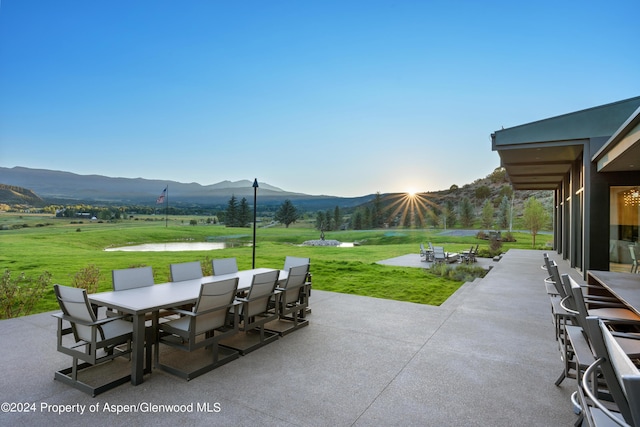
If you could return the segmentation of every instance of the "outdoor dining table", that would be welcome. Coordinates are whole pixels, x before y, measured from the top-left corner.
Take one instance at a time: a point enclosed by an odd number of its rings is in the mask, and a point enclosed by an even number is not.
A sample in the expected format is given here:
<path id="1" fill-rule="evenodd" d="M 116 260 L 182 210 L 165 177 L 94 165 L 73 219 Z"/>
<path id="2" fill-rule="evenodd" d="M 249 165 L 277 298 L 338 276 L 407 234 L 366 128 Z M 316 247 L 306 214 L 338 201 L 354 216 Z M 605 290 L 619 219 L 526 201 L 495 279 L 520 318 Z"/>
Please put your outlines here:
<path id="1" fill-rule="evenodd" d="M 133 324 L 133 341 L 131 371 L 131 384 L 136 385 L 143 383 L 144 365 L 145 333 L 145 316 L 149 313 L 157 313 L 162 309 L 172 308 L 187 304 L 192 304 L 196 302 L 202 284 L 238 277 L 238 290 L 248 290 L 251 286 L 254 275 L 275 270 L 268 268 L 256 268 L 235 273 L 215 276 L 209 276 L 198 279 L 175 282 L 171 282 L 127 290 L 103 292 L 88 295 L 89 299 L 92 304 L 109 308 L 132 316 Z M 279 281 L 285 281 L 289 272 L 280 270 Z"/>
<path id="2" fill-rule="evenodd" d="M 623 303 L 629 309 L 640 315 L 640 275 L 628 273 L 605 271 L 589 270 L 587 274 L 587 283 L 591 285 L 597 285 L 601 286 L 611 293 Z"/>

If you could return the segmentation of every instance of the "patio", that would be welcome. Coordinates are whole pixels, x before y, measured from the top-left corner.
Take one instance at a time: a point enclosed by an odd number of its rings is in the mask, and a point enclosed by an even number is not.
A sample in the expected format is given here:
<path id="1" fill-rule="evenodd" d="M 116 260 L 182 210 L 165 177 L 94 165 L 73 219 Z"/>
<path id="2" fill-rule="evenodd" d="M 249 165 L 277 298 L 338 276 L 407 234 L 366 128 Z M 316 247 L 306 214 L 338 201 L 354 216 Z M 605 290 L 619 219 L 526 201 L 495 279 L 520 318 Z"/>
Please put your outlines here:
<path id="1" fill-rule="evenodd" d="M 5 368 L 0 389 L 0 400 L 3 404 L 0 422 L 6 425 L 84 425 L 88 423 L 122 425 L 137 423 L 160 425 L 190 424 L 194 425 L 211 424 L 227 426 L 369 426 L 392 425 L 440 426 L 455 425 L 571 425 L 576 420 L 568 397 L 575 389 L 575 380 L 567 380 L 558 388 L 553 383 L 562 369 L 543 280 L 542 251 L 510 250 L 485 278 L 466 285 L 439 307 L 319 291 L 312 291 L 310 325 L 188 383 L 158 369 L 145 377 L 145 382 L 137 387 L 127 384 L 93 398 L 52 379 L 54 370 L 69 366 L 70 359 L 55 350 L 56 321 L 47 313 L 0 321 L 0 362 Z M 569 267 L 558 254 L 550 253 L 564 272 L 581 282 L 581 275 Z M 7 412 L 5 403 L 28 404 L 29 412 Z M 134 409 L 140 412 L 114 412 Z M 57 414 L 61 408 L 69 412 Z"/>

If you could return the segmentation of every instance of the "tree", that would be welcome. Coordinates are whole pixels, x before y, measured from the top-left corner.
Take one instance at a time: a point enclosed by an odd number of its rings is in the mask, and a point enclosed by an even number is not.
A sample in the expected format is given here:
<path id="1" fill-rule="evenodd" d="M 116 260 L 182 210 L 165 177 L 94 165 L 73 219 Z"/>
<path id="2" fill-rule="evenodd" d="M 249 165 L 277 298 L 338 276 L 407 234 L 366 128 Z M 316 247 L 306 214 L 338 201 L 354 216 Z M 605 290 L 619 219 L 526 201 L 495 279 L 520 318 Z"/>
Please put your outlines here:
<path id="1" fill-rule="evenodd" d="M 225 216 L 225 223 L 227 227 L 233 227 L 237 226 L 238 218 L 238 204 L 237 200 L 233 194 L 228 203 L 228 204 Z"/>
<path id="2" fill-rule="evenodd" d="M 379 228 L 383 226 L 383 216 L 382 197 L 380 193 L 381 192 L 377 192 L 374 198 L 372 210 L 371 212 L 372 216 L 372 228 Z"/>
<path id="3" fill-rule="evenodd" d="M 317 212 L 316 221 L 316 228 L 319 230 L 321 230 L 322 226 L 323 228 L 325 224 L 324 212 L 320 211 Z"/>
<path id="4" fill-rule="evenodd" d="M 482 224 L 484 228 L 490 229 L 493 223 L 494 212 L 494 208 L 492 202 L 488 199 L 483 203 L 482 214 Z"/>
<path id="5" fill-rule="evenodd" d="M 251 215 L 248 204 L 247 199 L 243 197 L 240 202 L 239 210 L 238 215 L 238 226 L 244 227 L 251 222 Z"/>
<path id="6" fill-rule="evenodd" d="M 505 194 L 502 198 L 499 208 L 498 215 L 499 228 L 505 229 L 508 227 L 510 218 L 510 205 L 508 197 Z"/>
<path id="7" fill-rule="evenodd" d="M 352 226 L 354 230 L 361 230 L 362 228 L 362 222 L 363 216 L 361 211 L 357 210 L 354 214 L 352 218 Z"/>
<path id="8" fill-rule="evenodd" d="M 470 201 L 467 197 L 463 197 L 460 203 L 460 208 L 459 206 L 460 214 L 460 220 L 463 227 L 470 227 L 473 223 L 474 215 L 474 211 L 473 206 Z M 453 224 L 448 224 L 449 226 L 453 226 Z"/>
<path id="9" fill-rule="evenodd" d="M 445 228 L 450 227 L 450 228 L 454 227 L 457 221 L 457 216 L 455 210 L 453 201 L 450 199 L 448 199 L 445 204 L 445 208 L 443 209 L 443 213 L 445 216 Z"/>
<path id="10" fill-rule="evenodd" d="M 523 220 L 525 228 L 529 229 L 533 238 L 532 245 L 535 247 L 536 236 L 540 230 L 548 225 L 549 215 L 542 204 L 535 197 L 530 197 L 525 203 L 524 207 Z"/>
<path id="11" fill-rule="evenodd" d="M 298 214 L 295 207 L 289 199 L 286 199 L 276 212 L 274 219 L 284 224 L 287 229 L 291 223 L 295 223 L 298 218 Z"/>
<path id="12" fill-rule="evenodd" d="M 342 223 L 342 219 L 339 206 L 336 206 L 334 209 L 334 218 L 335 228 L 338 229 L 339 229 Z"/>

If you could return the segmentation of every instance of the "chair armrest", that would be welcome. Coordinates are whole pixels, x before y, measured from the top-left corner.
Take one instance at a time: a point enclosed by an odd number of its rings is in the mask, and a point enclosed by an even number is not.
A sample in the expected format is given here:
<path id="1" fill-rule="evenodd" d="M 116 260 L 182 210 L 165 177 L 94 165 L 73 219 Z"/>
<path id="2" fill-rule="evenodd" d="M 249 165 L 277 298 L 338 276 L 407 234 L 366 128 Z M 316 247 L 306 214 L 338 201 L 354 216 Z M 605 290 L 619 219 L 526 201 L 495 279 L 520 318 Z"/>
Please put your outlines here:
<path id="1" fill-rule="evenodd" d="M 560 302 L 560 306 L 566 311 L 571 314 L 578 315 L 579 313 L 578 311 L 571 309 L 566 306 L 565 301 L 572 297 L 570 296 L 565 296 Z"/>
<path id="2" fill-rule="evenodd" d="M 116 320 L 128 318 L 130 316 L 121 315 L 99 319 L 94 322 L 89 322 L 76 318 L 72 317 L 61 312 L 52 314 L 52 316 L 60 319 L 79 324 L 85 326 L 99 326 Z"/>

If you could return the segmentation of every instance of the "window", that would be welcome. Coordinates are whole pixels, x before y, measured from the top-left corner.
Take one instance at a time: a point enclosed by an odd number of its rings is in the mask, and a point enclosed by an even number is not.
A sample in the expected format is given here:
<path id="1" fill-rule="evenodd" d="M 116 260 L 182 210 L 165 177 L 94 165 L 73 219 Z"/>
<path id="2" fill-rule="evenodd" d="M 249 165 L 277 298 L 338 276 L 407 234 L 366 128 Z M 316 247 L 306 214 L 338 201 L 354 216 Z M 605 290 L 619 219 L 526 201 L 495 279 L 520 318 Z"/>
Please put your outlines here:
<path id="1" fill-rule="evenodd" d="M 634 186 L 612 186 L 610 189 L 610 242 L 609 253 L 610 271 L 630 272 L 634 261 L 634 257 L 640 256 L 639 234 L 640 216 L 640 187 Z"/>

